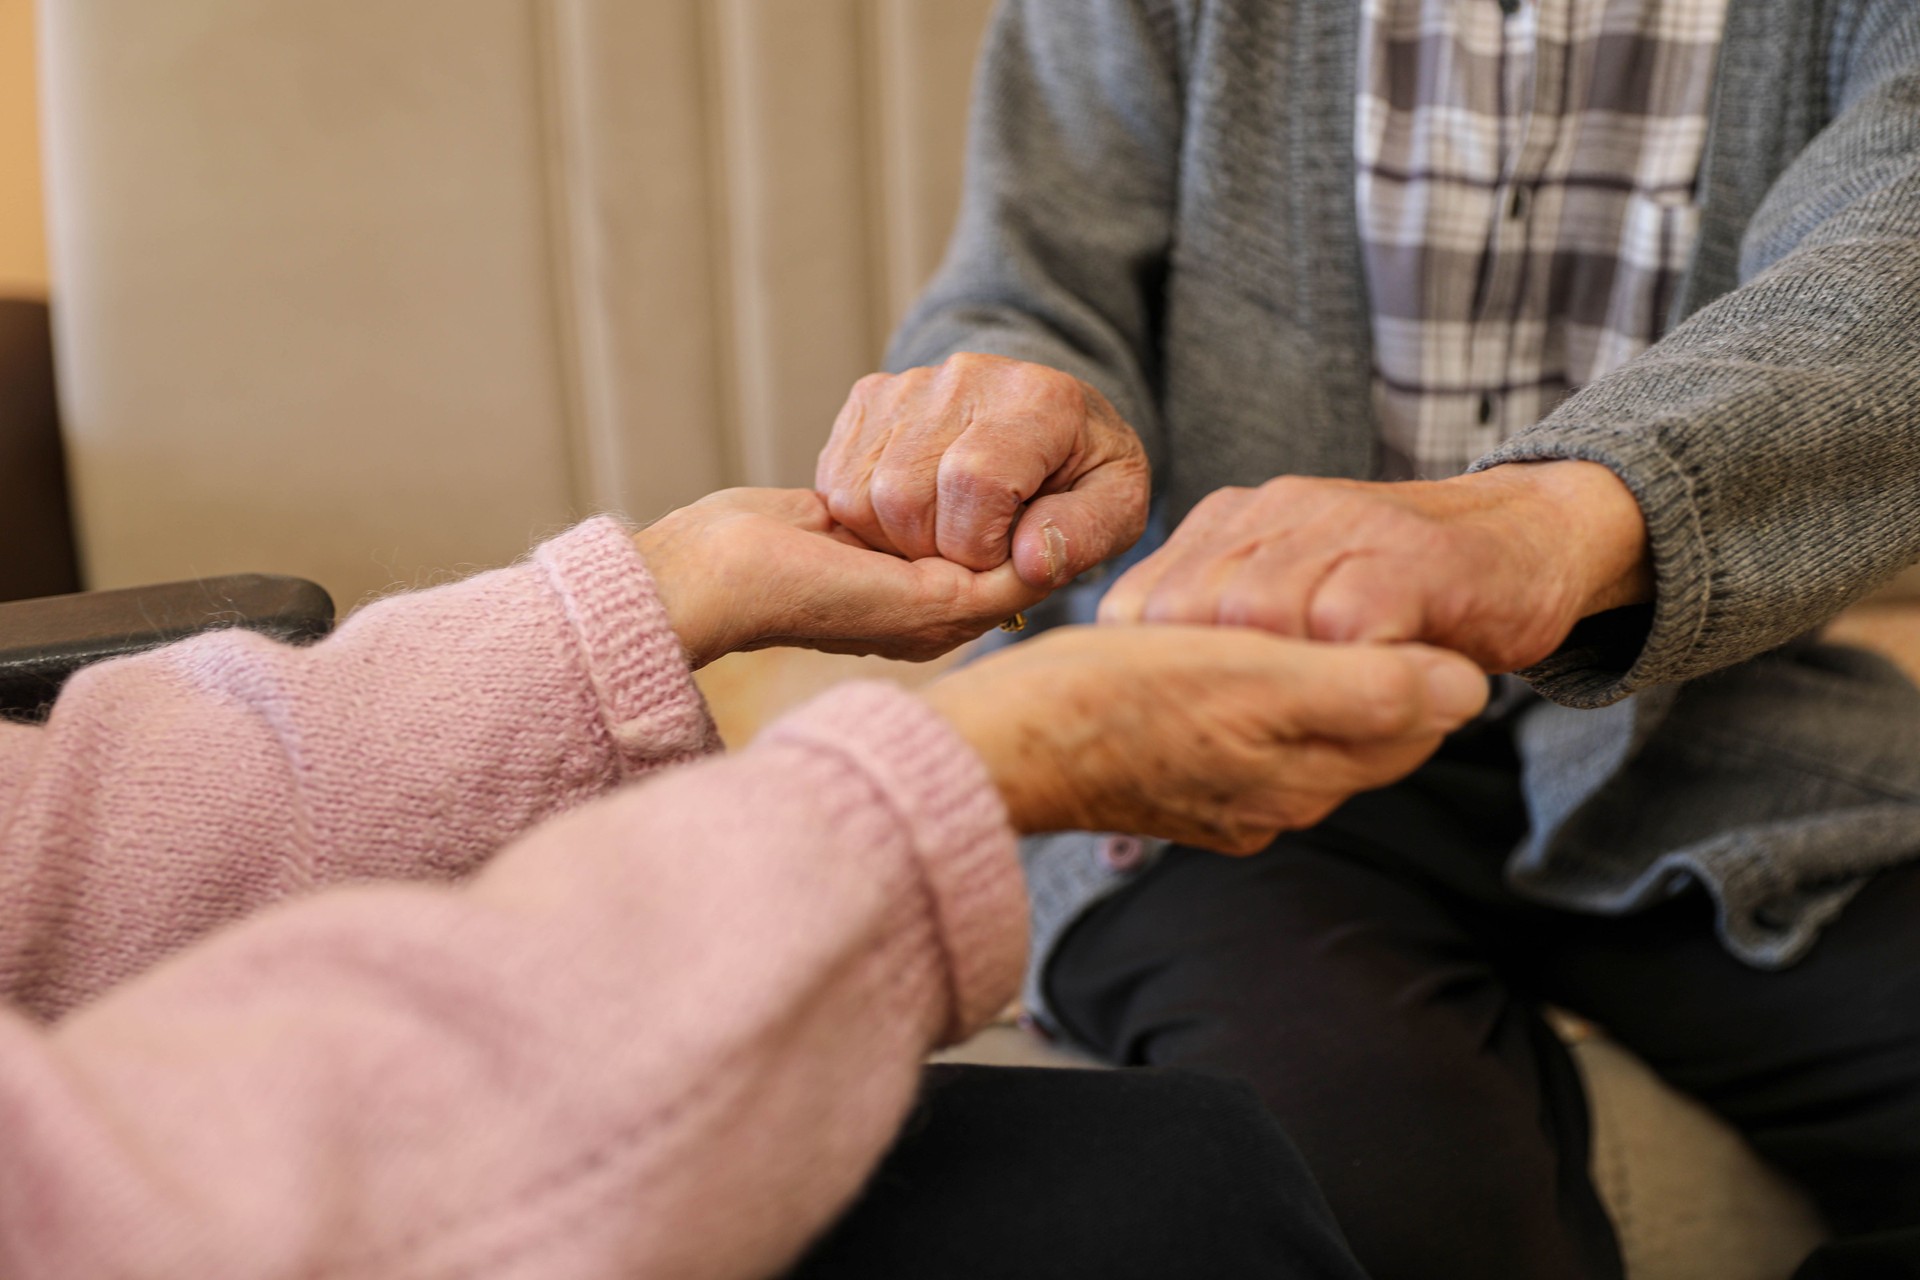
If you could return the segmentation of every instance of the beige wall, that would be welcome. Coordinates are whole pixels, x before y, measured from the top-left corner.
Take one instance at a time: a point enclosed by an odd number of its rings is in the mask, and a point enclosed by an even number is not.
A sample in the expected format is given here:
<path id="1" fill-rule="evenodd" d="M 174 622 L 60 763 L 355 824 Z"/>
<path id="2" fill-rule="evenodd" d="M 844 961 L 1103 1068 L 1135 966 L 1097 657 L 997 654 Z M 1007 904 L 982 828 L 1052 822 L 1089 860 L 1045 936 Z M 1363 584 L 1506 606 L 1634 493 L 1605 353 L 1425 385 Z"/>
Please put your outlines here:
<path id="1" fill-rule="evenodd" d="M 0 296 L 43 296 L 48 287 L 38 143 L 33 0 L 0 0 Z"/>
<path id="2" fill-rule="evenodd" d="M 957 197 L 970 66 L 992 0 L 48 0 L 39 8 L 48 201 L 67 441 L 90 580 L 105 586 L 256 568 L 317 579 L 345 602 L 452 567 L 511 559 L 542 533 L 597 508 L 647 518 L 729 483 L 804 485 L 849 385 L 874 368 L 894 317 L 940 256 Z"/>

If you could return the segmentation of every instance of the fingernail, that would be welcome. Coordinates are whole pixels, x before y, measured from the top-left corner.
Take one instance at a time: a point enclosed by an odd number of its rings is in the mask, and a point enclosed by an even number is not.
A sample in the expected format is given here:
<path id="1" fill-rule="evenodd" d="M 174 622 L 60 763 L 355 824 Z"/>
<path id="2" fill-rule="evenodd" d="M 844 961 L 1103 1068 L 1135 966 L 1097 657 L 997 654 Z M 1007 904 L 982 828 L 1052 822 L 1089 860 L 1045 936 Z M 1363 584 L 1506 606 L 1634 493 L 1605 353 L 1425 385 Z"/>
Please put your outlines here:
<path id="1" fill-rule="evenodd" d="M 1052 522 L 1042 525 L 1043 548 L 1043 559 L 1049 582 L 1056 587 L 1064 584 L 1067 571 L 1067 537 Z"/>
<path id="2" fill-rule="evenodd" d="M 1450 729 L 1470 719 L 1484 708 L 1488 700 L 1490 689 L 1487 677 L 1465 660 L 1434 654 L 1424 656 L 1431 711 L 1434 718 Z"/>

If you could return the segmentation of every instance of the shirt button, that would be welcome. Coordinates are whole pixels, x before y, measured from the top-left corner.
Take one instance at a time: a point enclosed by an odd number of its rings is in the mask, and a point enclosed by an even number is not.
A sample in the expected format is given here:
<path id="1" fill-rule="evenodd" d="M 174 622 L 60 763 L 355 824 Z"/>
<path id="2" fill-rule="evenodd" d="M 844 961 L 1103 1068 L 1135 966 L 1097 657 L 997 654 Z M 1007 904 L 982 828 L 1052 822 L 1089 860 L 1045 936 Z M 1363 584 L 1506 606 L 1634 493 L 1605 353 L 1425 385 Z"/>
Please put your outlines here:
<path id="1" fill-rule="evenodd" d="M 1515 186 L 1512 192 L 1509 211 L 1512 219 L 1519 220 L 1526 218 L 1530 210 L 1531 198 L 1530 188 L 1520 186 Z"/>
<path id="2" fill-rule="evenodd" d="M 1143 861 L 1145 850 L 1143 842 L 1131 836 L 1114 836 L 1107 841 L 1102 850 L 1102 858 L 1109 869 L 1119 872 L 1136 870 Z"/>

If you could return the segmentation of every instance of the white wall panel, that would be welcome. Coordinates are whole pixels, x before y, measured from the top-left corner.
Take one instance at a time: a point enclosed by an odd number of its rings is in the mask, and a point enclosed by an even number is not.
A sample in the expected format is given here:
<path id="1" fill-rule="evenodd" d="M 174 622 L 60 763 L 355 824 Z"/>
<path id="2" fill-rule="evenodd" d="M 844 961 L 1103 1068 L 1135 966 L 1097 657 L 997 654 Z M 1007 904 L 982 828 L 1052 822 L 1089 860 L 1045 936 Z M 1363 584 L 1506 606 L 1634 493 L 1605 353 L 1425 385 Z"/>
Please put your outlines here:
<path id="1" fill-rule="evenodd" d="M 508 560 L 538 534 L 586 510 L 616 506 L 644 518 L 726 483 L 804 484 L 848 385 L 877 364 L 888 327 L 939 256 L 956 198 L 969 68 L 991 0 L 348 0 L 296 6 L 275 0 L 62 0 L 46 5 L 50 165 L 64 382 L 88 563 L 99 585 L 253 567 L 313 575 L 346 601 L 437 567 Z"/>
<path id="2" fill-rule="evenodd" d="M 88 572 L 102 586 L 260 567 L 315 576 L 347 604 L 367 592 L 457 564 L 506 560 L 572 514 L 551 286 L 533 14 L 525 0 L 339 0 L 300 6 L 267 0 L 62 0 L 45 6 L 48 136 L 63 393 Z"/>
<path id="3" fill-rule="evenodd" d="M 877 95 L 872 112 L 881 130 L 880 168 L 883 205 L 885 303 L 890 323 L 899 319 L 942 258 L 959 202 L 967 115 L 976 49 L 995 0 L 876 0 Z"/>
<path id="4" fill-rule="evenodd" d="M 561 326 L 568 354 L 577 484 L 591 505 L 627 510 L 643 520 L 733 481 L 739 470 L 725 424 L 728 399 L 719 254 L 724 251 L 708 68 L 709 35 L 702 17 L 705 0 L 546 0 L 543 9 L 552 138 L 551 170 Z"/>
<path id="5" fill-rule="evenodd" d="M 717 0 L 718 48 L 729 207 L 730 261 L 743 478 L 754 484 L 805 485 L 812 481 L 813 459 L 851 382 L 871 368 L 882 322 L 872 309 L 875 228 L 870 223 L 865 28 L 859 0 Z"/>

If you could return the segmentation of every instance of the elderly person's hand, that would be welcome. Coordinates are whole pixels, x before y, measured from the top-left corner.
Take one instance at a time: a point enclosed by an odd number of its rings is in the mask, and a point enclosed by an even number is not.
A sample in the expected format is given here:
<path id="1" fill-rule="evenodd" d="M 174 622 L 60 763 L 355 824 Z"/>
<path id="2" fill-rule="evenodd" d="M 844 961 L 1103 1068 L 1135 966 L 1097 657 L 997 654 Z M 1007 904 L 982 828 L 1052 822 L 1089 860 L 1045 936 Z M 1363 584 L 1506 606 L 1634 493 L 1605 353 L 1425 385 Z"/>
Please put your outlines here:
<path id="1" fill-rule="evenodd" d="M 1007 804 L 1014 827 L 1025 832 L 1083 829 L 1145 833 L 1230 853 L 1256 853 L 1281 831 L 1311 826 L 1352 794 L 1394 782 L 1426 760 L 1448 734 L 1484 707 L 1487 679 L 1463 657 L 1421 646 L 1326 645 L 1287 640 L 1240 628 L 1064 628 L 961 669 L 930 687 L 923 696 L 980 752 Z"/>
<path id="2" fill-rule="evenodd" d="M 874 550 L 833 520 L 820 496 L 808 490 L 740 489 L 719 492 L 666 516 L 635 536 L 674 628 L 695 668 L 731 651 L 781 645 L 921 660 L 944 654 L 1044 598 L 1046 591 L 1027 586 L 1008 565 L 981 574 L 941 559 L 910 561 Z"/>
<path id="3" fill-rule="evenodd" d="M 1579 461 L 1504 466 L 1446 481 L 1385 484 L 1286 476 L 1254 489 L 1223 489 L 1201 502 L 1163 548 L 1116 583 L 1100 609 L 1102 621 L 1204 624 L 1256 627 L 1286 636 L 1333 641 L 1420 641 L 1465 653 L 1489 672 L 1508 671 L 1534 663 L 1554 652 L 1581 618 L 1653 596 L 1644 522 L 1632 493 L 1606 468 Z"/>
<path id="4" fill-rule="evenodd" d="M 1022 581 L 1049 591 L 1135 543 L 1146 525 L 1150 472 L 1139 438 L 1100 392 L 1070 375 L 1033 364 L 984 355 L 959 353 L 940 366 L 866 378 L 852 392 L 818 464 L 817 485 L 835 519 L 872 546 L 915 560 L 936 556 L 981 572 L 1012 561 Z"/>

